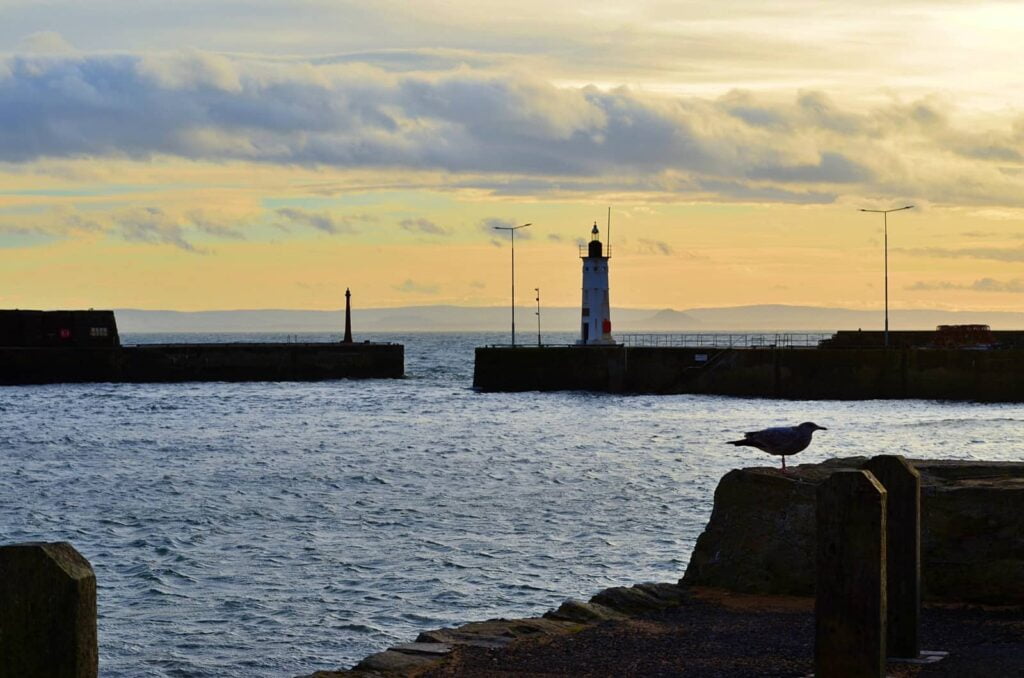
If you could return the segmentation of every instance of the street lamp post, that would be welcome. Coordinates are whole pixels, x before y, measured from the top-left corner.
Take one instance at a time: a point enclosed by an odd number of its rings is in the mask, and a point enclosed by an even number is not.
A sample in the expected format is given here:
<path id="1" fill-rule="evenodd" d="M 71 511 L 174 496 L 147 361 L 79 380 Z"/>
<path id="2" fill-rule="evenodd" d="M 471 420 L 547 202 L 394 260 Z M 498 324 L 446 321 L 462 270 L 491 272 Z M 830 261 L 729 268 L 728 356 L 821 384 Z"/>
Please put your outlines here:
<path id="1" fill-rule="evenodd" d="M 514 348 L 515 344 L 515 268 L 514 245 L 514 239 L 515 231 L 532 225 L 531 222 L 517 226 L 508 227 L 504 226 L 494 226 L 495 230 L 509 231 L 511 239 L 511 290 L 512 294 L 511 319 L 511 343 Z"/>
<path id="2" fill-rule="evenodd" d="M 871 213 L 883 213 L 884 253 L 884 281 L 885 309 L 884 332 L 884 344 L 885 348 L 889 348 L 889 314 L 888 291 L 888 256 L 887 233 L 887 217 L 888 213 L 910 209 L 914 207 L 913 205 L 907 205 L 902 207 L 885 210 L 877 210 L 860 208 L 860 211 Z"/>
<path id="3" fill-rule="evenodd" d="M 535 287 L 537 308 L 535 315 L 537 316 L 537 337 L 538 347 L 542 347 L 541 334 L 540 305 L 540 289 Z"/>

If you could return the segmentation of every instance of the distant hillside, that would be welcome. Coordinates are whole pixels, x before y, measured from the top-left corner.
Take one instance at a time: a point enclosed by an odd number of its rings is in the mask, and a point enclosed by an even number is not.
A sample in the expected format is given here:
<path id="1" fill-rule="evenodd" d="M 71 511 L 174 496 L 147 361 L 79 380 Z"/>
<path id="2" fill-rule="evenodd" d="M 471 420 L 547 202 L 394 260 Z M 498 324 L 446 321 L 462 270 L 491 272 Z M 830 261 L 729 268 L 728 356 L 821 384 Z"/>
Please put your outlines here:
<path id="1" fill-rule="evenodd" d="M 700 328 L 702 324 L 698 319 L 688 313 L 672 310 L 674 309 L 663 309 L 645 320 L 640 320 L 641 329 L 667 331 L 672 330 L 683 331 Z"/>
<path id="2" fill-rule="evenodd" d="M 612 309 L 614 332 L 731 331 L 829 331 L 840 329 L 882 329 L 883 312 L 806 306 L 753 305 L 747 306 L 678 310 Z M 343 311 L 255 310 L 187 312 L 127 309 L 116 309 L 117 320 L 121 332 L 340 332 L 344 324 Z M 353 325 L 356 332 L 447 331 L 505 331 L 510 325 L 510 309 L 505 307 L 416 306 L 412 307 L 361 309 L 353 311 Z M 923 310 L 898 310 L 890 312 L 891 329 L 931 329 L 940 324 L 988 323 L 995 329 L 1024 329 L 1024 313 Z M 579 323 L 579 307 L 541 308 L 541 323 L 544 331 L 575 331 Z M 535 307 L 517 307 L 517 328 L 528 333 L 536 327 Z"/>
<path id="3" fill-rule="evenodd" d="M 344 325 L 344 311 L 265 310 L 184 312 L 119 309 L 115 313 L 122 332 L 322 332 L 339 331 Z M 423 306 L 379 309 L 358 309 L 353 311 L 353 327 L 355 331 L 374 332 L 423 331 L 505 331 L 510 325 L 510 309 L 506 307 Z M 541 308 L 542 328 L 546 331 L 576 331 L 580 320 L 580 308 L 555 307 Z M 633 309 L 615 309 L 612 314 L 616 329 L 647 328 L 654 311 Z M 517 307 L 517 325 L 525 332 L 536 328 L 536 309 L 532 307 Z"/>

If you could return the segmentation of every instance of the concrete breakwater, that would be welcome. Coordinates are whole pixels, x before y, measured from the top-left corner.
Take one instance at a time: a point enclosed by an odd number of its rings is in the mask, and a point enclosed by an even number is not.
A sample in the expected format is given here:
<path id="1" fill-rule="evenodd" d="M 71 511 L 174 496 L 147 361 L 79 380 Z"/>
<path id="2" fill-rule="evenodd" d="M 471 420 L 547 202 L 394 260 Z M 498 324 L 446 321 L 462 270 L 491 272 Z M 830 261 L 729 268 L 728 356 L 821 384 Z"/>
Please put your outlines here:
<path id="1" fill-rule="evenodd" d="M 306 381 L 348 378 L 401 378 L 404 374 L 404 346 L 397 344 L 345 343 L 219 343 L 215 344 L 159 344 L 132 346 L 0 347 L 0 385 L 81 382 L 173 382 L 196 381 Z"/>
<path id="2" fill-rule="evenodd" d="M 872 399 L 905 398 L 968 400 L 996 402 L 1024 402 L 1024 349 L 1011 348 L 986 350 L 921 348 L 734 348 L 575 346 L 544 347 L 482 347 L 475 349 L 474 386 L 482 391 L 579 390 L 634 393 L 697 394 L 800 399 Z"/>
<path id="3" fill-rule="evenodd" d="M 921 475 L 921 572 L 923 597 L 930 601 L 1024 606 L 1024 463 L 909 460 Z M 859 469 L 867 458 L 854 457 L 794 467 L 788 476 L 775 469 L 755 468 L 732 470 L 721 479 L 716 490 L 712 515 L 703 534 L 699 537 L 682 582 L 697 586 L 712 586 L 745 593 L 813 595 L 815 576 L 815 492 L 818 484 L 838 469 Z"/>

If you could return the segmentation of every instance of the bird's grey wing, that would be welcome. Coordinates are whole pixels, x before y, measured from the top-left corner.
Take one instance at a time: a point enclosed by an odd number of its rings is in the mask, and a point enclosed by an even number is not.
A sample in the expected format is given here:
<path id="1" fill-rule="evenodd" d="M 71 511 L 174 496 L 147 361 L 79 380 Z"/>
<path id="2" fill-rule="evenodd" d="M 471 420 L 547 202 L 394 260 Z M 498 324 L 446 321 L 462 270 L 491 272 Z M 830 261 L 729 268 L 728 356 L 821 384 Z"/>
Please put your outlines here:
<path id="1" fill-rule="evenodd" d="M 789 427 L 778 427 L 776 428 L 770 428 L 759 431 L 747 433 L 746 437 L 751 440 L 756 442 L 765 449 L 773 451 L 785 449 L 789 448 L 794 442 L 798 432 Z"/>

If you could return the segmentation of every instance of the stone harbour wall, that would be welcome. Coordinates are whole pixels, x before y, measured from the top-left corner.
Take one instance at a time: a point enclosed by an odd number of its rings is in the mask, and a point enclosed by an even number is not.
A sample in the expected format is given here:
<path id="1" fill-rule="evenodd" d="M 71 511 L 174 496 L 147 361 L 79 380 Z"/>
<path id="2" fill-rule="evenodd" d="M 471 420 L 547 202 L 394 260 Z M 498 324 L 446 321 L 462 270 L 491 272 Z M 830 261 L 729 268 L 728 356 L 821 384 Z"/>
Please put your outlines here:
<path id="1" fill-rule="evenodd" d="M 404 374 L 404 348 L 401 344 L 325 343 L 251 343 L 155 344 L 106 348 L 81 347 L 53 348 L 0 347 L 0 385 L 95 382 L 275 381 L 308 381 L 350 378 L 401 378 Z"/>
<path id="2" fill-rule="evenodd" d="M 717 348 L 597 346 L 477 347 L 475 355 L 474 386 L 482 391 L 579 390 L 634 393 L 695 394 L 802 399 L 839 399 L 843 400 L 916 398 L 1005 402 L 1024 402 L 1024 349 L 985 350 L 906 348 L 895 349 L 761 348 L 721 349 Z"/>

